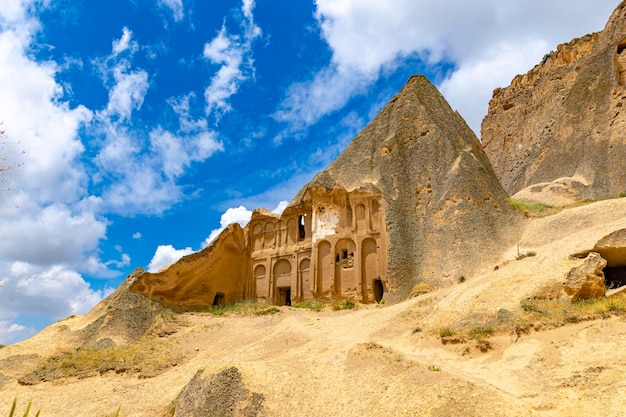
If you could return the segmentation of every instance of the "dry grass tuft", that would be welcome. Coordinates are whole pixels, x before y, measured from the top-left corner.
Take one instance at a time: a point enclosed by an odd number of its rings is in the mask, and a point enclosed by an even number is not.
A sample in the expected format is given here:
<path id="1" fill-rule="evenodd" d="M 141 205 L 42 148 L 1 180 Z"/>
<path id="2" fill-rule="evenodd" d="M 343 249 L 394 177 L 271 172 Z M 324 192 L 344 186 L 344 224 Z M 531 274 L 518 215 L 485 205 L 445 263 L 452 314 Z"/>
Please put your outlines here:
<path id="1" fill-rule="evenodd" d="M 184 355 L 169 342 L 161 340 L 141 340 L 136 343 L 99 349 L 93 348 L 79 348 L 70 352 L 66 352 L 50 357 L 40 368 L 17 380 L 21 385 L 33 385 L 43 382 L 71 377 L 84 378 L 100 375 L 109 372 L 134 374 L 141 378 L 150 378 L 158 375 L 170 367 L 175 366 L 184 359 Z"/>

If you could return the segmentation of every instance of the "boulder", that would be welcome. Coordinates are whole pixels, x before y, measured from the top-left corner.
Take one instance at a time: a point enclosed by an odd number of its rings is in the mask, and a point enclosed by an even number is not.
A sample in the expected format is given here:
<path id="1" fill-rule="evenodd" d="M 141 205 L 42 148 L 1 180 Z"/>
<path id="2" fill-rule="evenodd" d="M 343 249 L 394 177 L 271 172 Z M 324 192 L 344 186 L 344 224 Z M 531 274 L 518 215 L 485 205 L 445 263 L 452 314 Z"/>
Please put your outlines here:
<path id="1" fill-rule="evenodd" d="M 620 229 L 609 234 L 598 241 L 594 246 L 593 251 L 599 253 L 607 261 L 607 265 L 614 267 L 621 267 L 626 266 L 626 229 Z"/>
<path id="2" fill-rule="evenodd" d="M 564 284 L 564 289 L 567 295 L 572 297 L 571 301 L 574 302 L 602 297 L 606 295 L 605 278 L 603 270 L 607 263 L 597 252 L 591 252 L 585 259 L 583 264 L 574 268 L 568 273 L 566 282 Z"/>
<path id="3" fill-rule="evenodd" d="M 266 415 L 263 405 L 264 397 L 260 394 L 251 392 L 244 387 L 241 375 L 236 367 L 230 367 L 214 375 L 205 376 L 203 370 L 198 371 L 192 379 L 183 389 L 176 400 L 174 417 L 255 417 L 259 415 Z"/>
<path id="4" fill-rule="evenodd" d="M 532 195 L 541 202 L 553 202 L 560 206 L 574 200 L 612 198 L 626 192 L 626 143 L 623 139 L 626 134 L 626 17 L 626 2 L 622 0 L 601 32 L 590 34 L 559 46 L 526 74 L 516 76 L 508 87 L 495 90 L 481 128 L 482 143 L 505 190 L 512 195 L 524 190 L 525 198 Z"/>

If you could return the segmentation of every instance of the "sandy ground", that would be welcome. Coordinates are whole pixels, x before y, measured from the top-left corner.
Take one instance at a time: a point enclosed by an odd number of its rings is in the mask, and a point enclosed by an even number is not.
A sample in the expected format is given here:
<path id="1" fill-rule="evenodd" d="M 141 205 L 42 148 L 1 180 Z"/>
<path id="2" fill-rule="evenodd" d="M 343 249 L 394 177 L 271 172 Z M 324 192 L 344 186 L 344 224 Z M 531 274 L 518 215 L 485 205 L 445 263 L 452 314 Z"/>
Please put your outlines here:
<path id="1" fill-rule="evenodd" d="M 29 399 L 42 416 L 107 416 L 121 407 L 122 416 L 160 416 L 199 368 L 212 374 L 232 365 L 239 369 L 249 390 L 263 394 L 267 416 L 578 416 L 583 415 L 626 416 L 626 320 L 618 317 L 576 323 L 555 329 L 519 335 L 502 333 L 491 338 L 492 349 L 483 353 L 470 343 L 443 345 L 436 329 L 445 326 L 456 326 L 493 319 L 503 308 L 514 314 L 520 311 L 520 302 L 546 283 L 562 281 L 566 272 L 582 261 L 569 259 L 569 255 L 592 247 L 595 242 L 612 231 L 626 227 L 626 199 L 615 199 L 570 209 L 548 217 L 528 220 L 519 240 L 520 251 L 536 251 L 537 256 L 516 261 L 517 245 L 476 275 L 462 282 L 392 306 L 361 306 L 359 310 L 333 311 L 328 308 L 320 312 L 282 306 L 277 314 L 266 316 L 218 317 L 207 314 L 184 314 L 182 326 L 165 340 L 186 356 L 184 360 L 156 377 L 143 379 L 133 375 L 112 373 L 81 379 L 71 378 L 29 386 L 19 385 L 16 379 L 40 363 L 36 358 L 75 348 L 67 335 L 86 324 L 83 317 L 74 317 L 56 324 L 26 342 L 0 349 L 0 416 L 7 415 L 13 398 L 17 397 L 22 408 Z"/>

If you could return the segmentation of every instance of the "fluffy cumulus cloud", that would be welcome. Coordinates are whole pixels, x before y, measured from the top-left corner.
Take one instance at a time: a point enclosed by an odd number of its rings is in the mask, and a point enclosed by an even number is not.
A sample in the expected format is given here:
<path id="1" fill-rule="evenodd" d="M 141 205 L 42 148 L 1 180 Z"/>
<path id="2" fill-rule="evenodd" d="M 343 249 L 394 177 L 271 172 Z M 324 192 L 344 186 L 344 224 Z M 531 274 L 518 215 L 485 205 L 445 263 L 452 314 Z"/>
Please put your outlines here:
<path id="1" fill-rule="evenodd" d="M 237 34 L 228 33 L 225 23 L 215 38 L 205 44 L 203 55 L 210 63 L 220 66 L 212 78 L 210 84 L 205 90 L 206 108 L 207 114 L 214 113 L 217 119 L 223 114 L 231 110 L 229 100 L 239 89 L 241 84 L 254 75 L 254 70 L 252 54 L 252 43 L 261 36 L 262 31 L 254 22 L 252 11 L 255 5 L 253 0 L 243 0 L 242 11 L 244 18 L 240 23 L 241 33 Z"/>
<path id="2" fill-rule="evenodd" d="M 155 253 L 148 266 L 148 272 L 157 272 L 162 269 L 174 263 L 184 256 L 191 254 L 193 251 L 191 247 L 189 247 L 182 249 L 176 249 L 171 245 L 159 245 L 157 248 Z"/>
<path id="3" fill-rule="evenodd" d="M 38 62 L 33 60 L 30 47 L 40 25 L 29 13 L 35 2 L 3 1 L 0 5 L 0 88 L 2 95 L 0 114 L 6 134 L 2 149 L 5 162 L 12 168 L 3 179 L 10 182 L 3 188 L 0 209 L 0 228 L 2 235 L 0 242 L 0 312 L 0 343 L 10 343 L 32 334 L 33 328 L 19 323 L 21 313 L 46 314 L 56 318 L 86 311 L 102 298 L 103 292 L 93 290 L 83 277 L 81 271 L 87 270 L 91 258 L 95 260 L 99 241 L 105 237 L 106 221 L 99 214 L 100 199 L 89 195 L 86 188 L 89 179 L 80 160 L 85 149 L 78 132 L 94 118 L 93 112 L 81 105 L 73 107 L 63 100 L 64 89 L 54 78 L 60 69 L 54 62 Z"/>
<path id="4" fill-rule="evenodd" d="M 0 344 L 9 344 L 33 335 L 35 331 L 33 327 L 19 324 L 20 312 L 26 311 L 31 315 L 48 316 L 55 319 L 59 319 L 75 314 L 85 314 L 98 302 L 113 290 L 94 291 L 78 272 L 60 265 L 49 267 L 39 267 L 23 262 L 16 262 L 10 263 L 2 262 L 2 270 L 7 272 L 1 279 L 0 298 L 2 302 L 0 309 Z"/>
<path id="5" fill-rule="evenodd" d="M 374 0 L 317 0 L 316 16 L 323 36 L 333 52 L 331 63 L 310 80 L 293 86 L 288 92 L 276 115 L 279 120 L 288 122 L 297 127 L 310 125 L 323 116 L 342 107 L 352 97 L 362 91 L 385 70 L 392 69 L 408 57 L 417 57 L 432 65 L 444 61 L 452 65 L 454 69 L 442 85 L 448 99 L 468 121 L 471 127 L 478 132 L 481 119 L 486 112 L 488 100 L 494 87 L 507 85 L 516 74 L 526 72 L 551 48 L 587 32 L 599 30 L 615 6 L 613 0 L 601 0 L 597 2 L 556 0 L 547 3 L 542 1 L 505 2 L 494 0 L 471 2 L 458 0 L 445 2 L 430 0 L 392 0 L 383 2 Z M 331 91 L 323 91 L 323 85 L 332 86 Z"/>

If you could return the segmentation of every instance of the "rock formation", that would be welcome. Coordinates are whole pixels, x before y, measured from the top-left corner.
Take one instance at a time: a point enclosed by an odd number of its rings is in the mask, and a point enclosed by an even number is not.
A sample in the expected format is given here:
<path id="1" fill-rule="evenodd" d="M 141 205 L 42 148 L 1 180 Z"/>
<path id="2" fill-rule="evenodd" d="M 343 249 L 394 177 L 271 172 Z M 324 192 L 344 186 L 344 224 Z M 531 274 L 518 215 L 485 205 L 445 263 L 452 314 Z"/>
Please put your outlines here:
<path id="1" fill-rule="evenodd" d="M 298 193 L 280 216 L 263 209 L 254 210 L 251 220 L 244 230 L 233 225 L 206 249 L 182 259 L 165 270 L 155 274 L 145 273 L 132 289 L 171 306 L 186 309 L 248 299 L 283 305 L 298 301 L 316 299 L 352 299 L 363 302 L 381 301 L 384 296 L 391 301 L 405 300 L 418 282 L 441 285 L 494 260 L 507 244 L 515 241 L 515 215 L 478 140 L 458 113 L 453 111 L 440 93 L 425 77 L 415 75 L 329 167 L 320 173 Z"/>
<path id="2" fill-rule="evenodd" d="M 185 310 L 190 310 L 218 305 L 230 304 L 245 299 L 250 299 L 251 289 L 246 286 L 250 284 L 247 275 L 248 268 L 246 238 L 244 231 L 239 224 L 234 223 L 228 226 L 209 246 L 198 252 L 184 257 L 167 269 L 154 273 L 144 272 L 131 287 L 132 291 L 142 293 L 153 299 L 157 300 L 169 307 Z"/>
<path id="3" fill-rule="evenodd" d="M 563 205 L 582 199 L 598 199 L 615 197 L 626 191 L 626 144 L 623 140 L 626 130 L 626 54 L 626 2 L 621 2 L 612 15 L 602 32 L 591 34 L 562 45 L 545 57 L 542 62 L 526 74 L 516 76 L 509 87 L 495 90 L 481 129 L 483 145 L 504 188 L 511 195 L 522 191 L 521 198 Z"/>
<path id="4" fill-rule="evenodd" d="M 593 252 L 598 253 L 602 258 L 606 260 L 606 266 L 603 271 L 605 276 L 605 284 L 608 289 L 626 286 L 626 229 L 619 229 L 600 239 L 591 250 L 587 250 L 573 255 L 575 257 L 582 258 Z"/>
<path id="5" fill-rule="evenodd" d="M 568 273 L 567 279 L 564 285 L 564 289 L 567 294 L 572 297 L 571 302 L 602 297 L 606 294 L 606 288 L 604 282 L 605 278 L 603 270 L 607 263 L 597 252 L 591 252 L 587 257 L 582 265 L 574 268 Z"/>
<path id="6" fill-rule="evenodd" d="M 77 334 L 82 346 L 94 348 L 102 348 L 117 344 L 121 345 L 137 341 L 149 331 L 154 326 L 161 315 L 167 311 L 161 304 L 129 290 L 140 278 L 143 273 L 143 269 L 135 269 L 116 290 L 92 309 L 85 318 L 85 321 L 90 323 Z"/>
<path id="7" fill-rule="evenodd" d="M 254 417 L 266 414 L 262 404 L 264 400 L 263 394 L 251 393 L 242 383 L 243 378 L 236 367 L 231 367 L 213 375 L 205 376 L 203 370 L 198 371 L 192 379 L 183 389 L 176 400 L 174 417 Z"/>

